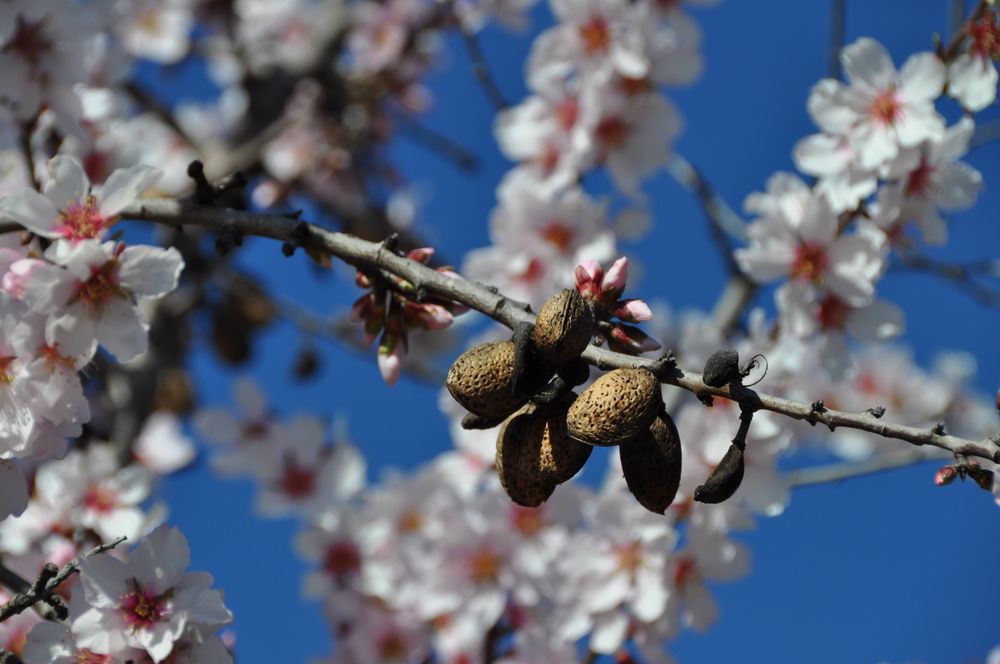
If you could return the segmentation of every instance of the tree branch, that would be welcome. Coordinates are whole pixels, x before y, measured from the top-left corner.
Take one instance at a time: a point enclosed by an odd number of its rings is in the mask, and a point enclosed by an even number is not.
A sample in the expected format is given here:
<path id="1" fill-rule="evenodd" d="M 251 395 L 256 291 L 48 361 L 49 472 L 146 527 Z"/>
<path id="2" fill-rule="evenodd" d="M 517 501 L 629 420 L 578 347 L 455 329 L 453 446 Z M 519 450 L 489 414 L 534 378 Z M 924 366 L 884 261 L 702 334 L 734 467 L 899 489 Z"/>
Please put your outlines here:
<path id="1" fill-rule="evenodd" d="M 837 463 L 791 471 L 785 477 L 787 485 L 791 488 L 843 481 L 847 479 L 886 471 L 934 460 L 945 461 L 952 457 L 946 453 L 942 453 L 937 450 L 923 447 L 914 447 L 881 454 L 865 461 L 845 463 Z"/>
<path id="2" fill-rule="evenodd" d="M 246 236 L 267 237 L 335 256 L 356 267 L 363 267 L 403 278 L 415 287 L 473 308 L 512 329 L 519 323 L 534 323 L 536 317 L 494 289 L 468 280 L 451 277 L 395 253 L 381 243 L 370 242 L 342 233 L 334 232 L 285 216 L 194 206 L 189 203 L 168 199 L 147 199 L 134 204 L 121 212 L 124 218 L 143 220 L 174 226 L 194 225 Z M 955 453 L 987 459 L 1000 463 L 1000 444 L 992 440 L 972 441 L 932 430 L 887 423 L 867 412 L 853 413 L 829 409 L 815 410 L 814 405 L 757 392 L 738 384 L 716 388 L 705 385 L 698 373 L 686 373 L 673 367 L 663 372 L 665 363 L 615 352 L 591 344 L 582 354 L 583 359 L 601 369 L 643 367 L 658 372 L 661 382 L 674 385 L 700 396 L 713 395 L 815 424 L 822 424 L 833 430 L 838 427 L 852 428 L 920 445 L 931 445 Z M 0 232 L 21 230 L 17 223 L 0 223 Z"/>
<path id="3" fill-rule="evenodd" d="M 49 602 L 57 588 L 71 576 L 77 573 L 82 560 L 114 548 L 119 544 L 125 541 L 126 537 L 122 536 L 111 542 L 97 546 L 81 556 L 75 558 L 56 571 L 54 566 L 46 565 L 40 573 L 38 578 L 26 591 L 17 593 L 10 601 L 0 606 L 0 622 L 20 613 L 40 602 Z"/>

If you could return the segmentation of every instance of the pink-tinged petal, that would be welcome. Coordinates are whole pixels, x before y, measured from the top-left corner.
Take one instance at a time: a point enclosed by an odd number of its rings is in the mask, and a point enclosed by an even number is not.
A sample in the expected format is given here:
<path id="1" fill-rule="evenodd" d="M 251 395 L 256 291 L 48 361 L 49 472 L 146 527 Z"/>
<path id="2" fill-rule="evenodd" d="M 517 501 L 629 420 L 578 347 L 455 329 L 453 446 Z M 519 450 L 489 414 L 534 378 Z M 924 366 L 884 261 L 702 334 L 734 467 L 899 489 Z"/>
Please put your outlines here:
<path id="1" fill-rule="evenodd" d="M 35 268 L 46 265 L 44 261 L 28 258 L 16 260 L 9 265 L 3 276 L 2 285 L 2 289 L 9 292 L 19 298 L 24 298 L 26 284 L 30 281 L 31 275 Z"/>
<path id="2" fill-rule="evenodd" d="M 818 176 L 831 176 L 846 170 L 854 157 L 854 152 L 843 137 L 820 134 L 815 134 L 799 141 L 794 148 L 793 152 L 796 165 L 801 171 Z"/>
<path id="3" fill-rule="evenodd" d="M 144 353 L 148 346 L 148 325 L 140 318 L 138 310 L 128 301 L 116 298 L 104 303 L 99 318 L 94 322 L 97 341 L 120 362 L 126 362 Z"/>
<path id="4" fill-rule="evenodd" d="M 846 105 L 841 102 L 839 98 L 844 89 L 843 84 L 833 79 L 823 79 L 813 87 L 808 98 L 807 107 L 810 115 L 819 128 L 826 132 L 836 134 L 845 134 L 858 119 L 858 114 Z"/>
<path id="5" fill-rule="evenodd" d="M 614 312 L 614 316 L 624 321 L 634 323 L 651 320 L 653 316 L 652 312 L 647 303 L 640 299 L 630 299 L 622 301 L 621 305 Z"/>
<path id="6" fill-rule="evenodd" d="M 46 186 L 44 190 L 45 195 L 57 209 L 63 209 L 70 204 L 82 203 L 89 193 L 90 182 L 80 162 L 74 157 L 59 155 L 49 161 L 48 169 L 52 179 Z"/>
<path id="7" fill-rule="evenodd" d="M 847 77 L 851 83 L 856 85 L 861 84 L 873 90 L 886 90 L 893 84 L 896 76 L 896 70 L 891 58 L 883 45 L 870 38 L 862 37 L 842 50 L 840 58 Z"/>
<path id="8" fill-rule="evenodd" d="M 435 249 L 430 247 L 425 247 L 423 248 L 418 248 L 410 250 L 407 254 L 407 258 L 413 260 L 422 264 L 426 264 L 435 252 Z"/>
<path id="9" fill-rule="evenodd" d="M 907 60 L 899 74 L 899 96 L 908 103 L 932 101 L 942 94 L 946 78 L 946 68 L 944 64 L 934 53 L 925 52 L 913 55 Z"/>
<path id="10" fill-rule="evenodd" d="M 638 619 L 644 622 L 650 623 L 660 618 L 666 609 L 667 597 L 667 591 L 665 585 L 665 581 L 659 573 L 646 567 L 640 567 L 636 572 L 636 578 L 634 586 L 634 597 L 631 603 L 632 609 Z"/>
<path id="11" fill-rule="evenodd" d="M 602 297 L 617 293 L 621 293 L 624 289 L 627 281 L 628 273 L 628 261 L 626 257 L 622 257 L 615 261 L 604 276 L 601 285 Z"/>
<path id="12" fill-rule="evenodd" d="M 575 272 L 576 282 L 578 286 L 587 283 L 595 283 L 600 282 L 603 277 L 603 269 L 597 261 L 592 259 L 587 259 L 577 266 Z"/>
<path id="13" fill-rule="evenodd" d="M 55 229 L 58 224 L 59 212 L 49 199 L 35 191 L 30 189 L 25 189 L 0 200 L 0 213 L 35 233 L 44 237 L 51 238 L 59 237 L 59 233 Z"/>
<path id="14" fill-rule="evenodd" d="M 31 272 L 31 276 L 23 288 L 25 302 L 31 310 L 40 313 L 55 313 L 61 311 L 72 295 L 73 289 L 73 281 L 70 275 L 64 270 L 58 267 L 46 264 L 36 266 Z"/>
<path id="15" fill-rule="evenodd" d="M 5 519 L 10 516 L 19 516 L 28 505 L 29 497 L 27 482 L 20 468 L 11 460 L 0 460 L 0 520 Z"/>
<path id="16" fill-rule="evenodd" d="M 240 378 L 234 386 L 234 395 L 236 403 L 241 413 L 245 415 L 247 419 L 253 422 L 264 421 L 269 415 L 269 408 L 263 393 L 257 384 L 249 378 Z"/>
<path id="17" fill-rule="evenodd" d="M 378 349 L 377 358 L 379 369 L 384 381 L 391 386 L 395 384 L 400 376 L 402 365 L 402 361 L 405 356 L 405 350 L 402 343 L 400 343 L 391 335 L 384 335 L 383 340 Z"/>
<path id="18" fill-rule="evenodd" d="M 108 217 L 116 215 L 127 206 L 140 197 L 142 193 L 158 180 L 162 175 L 161 170 L 145 165 L 137 165 L 132 167 L 117 169 L 109 176 L 102 187 L 98 198 L 100 202 L 100 213 L 104 216 Z"/>
<path id="19" fill-rule="evenodd" d="M 451 313 L 441 305 L 408 303 L 405 308 L 408 324 L 411 320 L 422 328 L 430 330 L 439 330 L 447 328 L 453 323 L 454 319 Z"/>
<path id="20" fill-rule="evenodd" d="M 87 315 L 79 305 L 75 305 L 63 316 L 50 316 L 45 323 L 45 341 L 50 345 L 58 345 L 61 352 L 69 356 L 75 356 L 89 354 L 94 350 L 96 337 L 95 325 L 93 319 Z"/>
<path id="21" fill-rule="evenodd" d="M 617 610 L 611 613 L 600 616 L 595 619 L 589 643 L 590 649 L 598 653 L 612 655 L 624 644 L 629 622 L 628 615 L 623 611 Z"/>
<path id="22" fill-rule="evenodd" d="M 661 348 L 661 344 L 638 328 L 624 324 L 619 324 L 612 327 L 610 338 L 610 344 L 612 349 L 633 354 L 654 351 Z"/>
<path id="23" fill-rule="evenodd" d="M 905 330 L 905 316 L 902 310 L 893 304 L 884 300 L 877 300 L 869 306 L 853 310 L 849 315 L 846 321 L 846 328 L 855 337 L 862 340 L 875 342 L 888 340 L 898 336 Z"/>
<path id="24" fill-rule="evenodd" d="M 80 563 L 81 579 L 86 600 L 90 606 L 100 609 L 117 609 L 119 605 L 119 599 L 128 592 L 127 580 L 131 573 L 131 568 L 110 554 L 102 553 L 85 559 Z"/>
<path id="25" fill-rule="evenodd" d="M 977 196 L 983 185 L 983 181 L 981 173 L 967 164 L 960 162 L 942 165 L 936 170 L 933 185 L 934 202 L 942 209 L 950 211 L 968 209 L 975 201 Z"/>
<path id="26" fill-rule="evenodd" d="M 972 54 L 966 53 L 960 55 L 951 64 L 948 69 L 948 91 L 950 95 L 959 100 L 964 107 L 970 111 L 977 112 L 983 110 L 995 101 L 997 92 L 998 74 L 996 66 L 990 59 L 979 57 Z"/>
<path id="27" fill-rule="evenodd" d="M 121 256 L 118 277 L 122 286 L 137 294 L 147 296 L 160 296 L 170 292 L 176 288 L 184 263 L 179 252 L 173 247 L 166 249 L 149 246 L 136 246 L 126 248 Z"/>
<path id="28" fill-rule="evenodd" d="M 186 538 L 176 527 L 162 525 L 141 541 L 133 553 L 129 563 L 129 571 L 138 577 L 140 581 L 148 583 L 155 581 L 155 590 L 160 593 L 178 584 L 190 564 L 190 552 Z"/>

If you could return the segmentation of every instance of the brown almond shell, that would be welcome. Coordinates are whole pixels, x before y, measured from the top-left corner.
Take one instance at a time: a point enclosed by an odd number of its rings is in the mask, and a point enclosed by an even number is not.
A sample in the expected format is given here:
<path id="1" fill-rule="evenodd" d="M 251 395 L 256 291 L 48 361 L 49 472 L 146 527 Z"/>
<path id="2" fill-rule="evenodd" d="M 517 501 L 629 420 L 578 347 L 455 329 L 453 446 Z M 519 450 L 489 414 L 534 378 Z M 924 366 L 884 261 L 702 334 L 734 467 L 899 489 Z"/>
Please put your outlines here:
<path id="1" fill-rule="evenodd" d="M 646 431 L 630 443 L 619 448 L 623 472 L 627 485 L 638 502 L 648 510 L 661 514 L 670 506 L 676 496 L 680 484 L 682 463 L 681 443 L 677 429 L 669 414 L 661 412 Z"/>
<path id="2" fill-rule="evenodd" d="M 591 445 L 610 446 L 630 441 L 644 432 L 662 409 L 663 405 L 659 382 L 650 371 L 641 369 L 616 369 L 601 376 L 574 401 L 567 414 L 567 426 L 570 435 L 580 441 Z"/>
<path id="3" fill-rule="evenodd" d="M 494 419 L 506 417 L 526 402 L 526 396 L 512 394 L 514 354 L 514 344 L 510 341 L 482 343 L 461 354 L 450 367 L 446 380 L 446 386 L 456 401 L 469 411 L 484 418 Z"/>

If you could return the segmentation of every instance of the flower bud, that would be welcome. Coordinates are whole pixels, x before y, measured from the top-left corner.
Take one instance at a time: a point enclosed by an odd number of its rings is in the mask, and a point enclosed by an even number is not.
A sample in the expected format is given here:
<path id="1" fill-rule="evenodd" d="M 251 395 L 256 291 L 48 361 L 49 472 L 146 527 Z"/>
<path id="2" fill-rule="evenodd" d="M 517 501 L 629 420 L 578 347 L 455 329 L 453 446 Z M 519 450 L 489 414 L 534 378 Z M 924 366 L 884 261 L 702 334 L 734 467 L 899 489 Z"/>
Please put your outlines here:
<path id="1" fill-rule="evenodd" d="M 944 486 L 950 484 L 958 477 L 958 473 L 954 466 L 946 465 L 941 468 L 935 473 L 934 482 L 937 486 Z"/>

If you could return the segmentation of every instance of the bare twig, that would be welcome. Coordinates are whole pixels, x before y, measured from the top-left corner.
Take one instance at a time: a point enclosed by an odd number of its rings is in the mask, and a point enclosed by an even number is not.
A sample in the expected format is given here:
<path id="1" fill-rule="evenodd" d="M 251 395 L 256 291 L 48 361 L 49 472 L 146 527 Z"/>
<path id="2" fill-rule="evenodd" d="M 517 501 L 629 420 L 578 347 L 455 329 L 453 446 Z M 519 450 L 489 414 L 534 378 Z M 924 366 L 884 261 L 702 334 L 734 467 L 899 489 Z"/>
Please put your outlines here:
<path id="1" fill-rule="evenodd" d="M 969 150 L 970 152 L 984 145 L 994 141 L 1000 140 L 1000 119 L 985 122 L 977 125 L 969 144 Z"/>
<path id="2" fill-rule="evenodd" d="M 920 254 L 902 254 L 894 266 L 899 269 L 922 272 L 945 279 L 960 291 L 979 302 L 994 309 L 1000 309 L 1000 291 L 975 281 L 975 277 L 1000 277 L 1000 262 L 996 259 L 988 259 L 964 263 L 945 263 Z"/>
<path id="3" fill-rule="evenodd" d="M 123 217 L 176 226 L 194 225 L 242 235 L 266 237 L 307 247 L 339 258 L 352 265 L 403 278 L 419 289 L 461 303 L 482 313 L 512 329 L 519 323 L 534 323 L 535 316 L 495 290 L 471 281 L 450 277 L 422 264 L 384 249 L 382 244 L 367 241 L 283 216 L 216 208 L 205 208 L 170 199 L 149 199 L 134 204 L 122 212 Z M 757 392 L 737 384 L 717 388 L 705 385 L 698 373 L 687 373 L 675 368 L 659 375 L 661 381 L 700 395 L 708 394 L 750 404 L 755 408 L 775 412 L 791 418 L 824 425 L 832 430 L 838 427 L 857 429 L 919 445 L 930 445 L 956 453 L 1000 462 L 1000 444 L 992 440 L 976 441 L 961 438 L 938 431 L 883 422 L 869 412 L 853 413 L 829 409 L 817 413 L 811 404 Z M 642 367 L 654 370 L 664 365 L 653 360 L 617 353 L 601 347 L 589 346 L 582 355 L 583 359 L 601 369 Z M 15 223 L 0 223 L 0 231 L 21 229 Z"/>
<path id="4" fill-rule="evenodd" d="M 35 172 L 34 158 L 33 149 L 31 143 L 31 137 L 35 127 L 38 116 L 37 114 L 22 125 L 19 137 L 19 145 L 22 157 L 24 161 L 27 174 L 32 187 L 37 191 L 41 191 L 41 185 Z"/>
<path id="5" fill-rule="evenodd" d="M 952 456 L 939 450 L 920 447 L 914 447 L 881 454 L 865 461 L 837 463 L 792 471 L 786 474 L 785 479 L 788 487 L 797 487 L 837 482 L 855 477 L 867 475 L 935 460 L 948 460 Z"/>
<path id="6" fill-rule="evenodd" d="M 476 35 L 462 24 L 460 17 L 456 16 L 455 20 L 471 62 L 474 75 L 496 111 L 505 110 L 509 105 L 499 88 L 491 72 Z"/>
<path id="7" fill-rule="evenodd" d="M 0 649 L 0 664 L 24 664 L 23 660 L 12 652 L 6 650 Z"/>
<path id="8" fill-rule="evenodd" d="M 53 571 L 47 566 L 43 569 L 38 578 L 26 591 L 17 593 L 10 601 L 0 606 L 0 623 L 14 615 L 19 614 L 40 602 L 45 602 L 49 601 L 56 589 L 71 576 L 78 572 L 79 566 L 83 559 L 111 550 L 128 538 L 122 536 L 111 542 L 99 545 L 84 554 L 73 559 L 57 571 Z"/>
<path id="9" fill-rule="evenodd" d="M 403 130 L 401 135 L 410 139 L 452 162 L 459 168 L 465 171 L 472 172 L 478 168 L 479 164 L 477 157 L 452 139 L 426 126 L 406 113 L 398 112 L 392 115 L 400 124 Z"/>
<path id="10" fill-rule="evenodd" d="M 834 79 L 839 79 L 841 75 L 841 68 L 840 53 L 845 40 L 845 26 L 846 0 L 831 0 L 830 17 L 830 26 L 828 50 L 828 76 Z"/>

